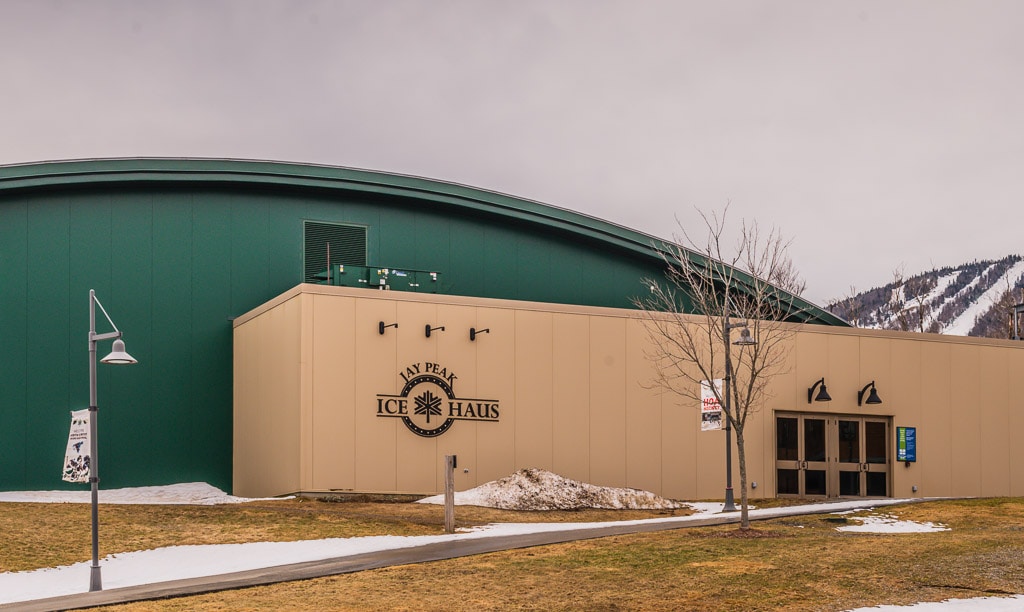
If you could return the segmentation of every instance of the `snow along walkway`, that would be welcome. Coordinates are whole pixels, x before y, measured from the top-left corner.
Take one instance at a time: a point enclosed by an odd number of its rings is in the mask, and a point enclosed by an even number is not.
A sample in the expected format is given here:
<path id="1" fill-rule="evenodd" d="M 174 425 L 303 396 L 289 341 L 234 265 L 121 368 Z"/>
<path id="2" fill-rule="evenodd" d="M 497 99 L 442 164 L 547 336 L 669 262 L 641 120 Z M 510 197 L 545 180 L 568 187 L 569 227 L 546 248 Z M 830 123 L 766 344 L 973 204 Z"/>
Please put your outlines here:
<path id="1" fill-rule="evenodd" d="M 494 524 L 449 535 L 404 537 L 384 536 L 311 541 L 202 546 L 184 546 L 112 555 L 100 561 L 107 590 L 86 593 L 90 562 L 46 570 L 0 574 L 0 602 L 0 610 L 13 609 L 26 611 L 63 610 L 189 595 L 356 572 L 390 566 L 427 562 L 508 550 L 635 533 L 739 523 L 740 513 L 706 514 L 615 522 Z M 751 521 L 788 516 L 831 513 L 924 501 L 928 499 L 872 499 L 750 510 Z M 271 558 L 285 563 L 270 564 L 260 550 L 272 552 Z M 163 551 L 175 551 L 186 554 L 181 556 Z"/>

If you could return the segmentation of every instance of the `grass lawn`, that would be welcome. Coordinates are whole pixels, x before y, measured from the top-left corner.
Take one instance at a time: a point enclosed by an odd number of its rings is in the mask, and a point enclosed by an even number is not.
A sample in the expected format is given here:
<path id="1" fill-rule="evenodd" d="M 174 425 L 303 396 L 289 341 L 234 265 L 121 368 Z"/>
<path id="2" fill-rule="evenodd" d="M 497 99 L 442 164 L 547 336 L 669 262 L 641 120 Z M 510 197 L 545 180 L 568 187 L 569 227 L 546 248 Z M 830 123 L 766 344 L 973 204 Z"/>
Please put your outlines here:
<path id="1" fill-rule="evenodd" d="M 824 515 L 785 518 L 754 523 L 753 537 L 742 537 L 735 527 L 696 528 L 576 542 L 354 574 L 110 608 L 136 610 L 490 610 L 513 609 L 548 610 L 840 610 L 861 606 L 1024 592 L 1024 498 L 942 501 L 880 509 L 903 519 L 944 523 L 951 531 L 914 534 L 855 534 L 836 531 L 835 517 Z M 413 504 L 328 503 L 302 499 L 233 506 L 101 506 L 101 554 L 180 544 L 304 539 L 384 534 L 409 535 L 442 533 L 443 508 Z M 72 563 L 89 558 L 88 504 L 0 504 L 0 527 L 5 535 L 0 554 L 0 570 L 9 571 Z M 461 507 L 455 512 L 459 526 L 492 522 L 621 520 L 667 515 L 671 513 L 604 511 L 526 513 Z"/>

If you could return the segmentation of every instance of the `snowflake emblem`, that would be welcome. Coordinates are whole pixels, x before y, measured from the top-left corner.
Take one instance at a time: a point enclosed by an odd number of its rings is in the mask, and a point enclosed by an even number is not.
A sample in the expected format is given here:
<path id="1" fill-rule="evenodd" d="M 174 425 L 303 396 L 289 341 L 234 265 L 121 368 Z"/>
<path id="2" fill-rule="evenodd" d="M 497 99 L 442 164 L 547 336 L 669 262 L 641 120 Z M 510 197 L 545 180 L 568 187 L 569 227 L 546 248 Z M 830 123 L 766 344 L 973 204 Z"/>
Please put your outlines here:
<path id="1" fill-rule="evenodd" d="M 434 396 L 430 391 L 426 391 L 425 393 L 415 398 L 415 406 L 414 413 L 417 415 L 425 415 L 429 425 L 431 416 L 441 416 L 442 412 L 441 407 L 441 398 Z"/>

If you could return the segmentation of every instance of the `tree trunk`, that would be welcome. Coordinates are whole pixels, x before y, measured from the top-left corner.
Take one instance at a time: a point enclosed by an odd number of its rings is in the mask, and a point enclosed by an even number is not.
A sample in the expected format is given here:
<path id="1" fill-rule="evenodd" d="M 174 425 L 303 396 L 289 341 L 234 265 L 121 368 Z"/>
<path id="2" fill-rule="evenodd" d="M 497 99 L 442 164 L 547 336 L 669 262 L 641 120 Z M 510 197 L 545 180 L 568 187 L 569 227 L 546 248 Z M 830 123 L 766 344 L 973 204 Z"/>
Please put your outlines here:
<path id="1" fill-rule="evenodd" d="M 747 477 L 745 458 L 745 448 L 743 432 L 743 427 L 734 428 L 736 436 L 736 442 L 740 475 L 741 516 L 740 530 L 745 530 L 750 528 L 748 508 Z"/>

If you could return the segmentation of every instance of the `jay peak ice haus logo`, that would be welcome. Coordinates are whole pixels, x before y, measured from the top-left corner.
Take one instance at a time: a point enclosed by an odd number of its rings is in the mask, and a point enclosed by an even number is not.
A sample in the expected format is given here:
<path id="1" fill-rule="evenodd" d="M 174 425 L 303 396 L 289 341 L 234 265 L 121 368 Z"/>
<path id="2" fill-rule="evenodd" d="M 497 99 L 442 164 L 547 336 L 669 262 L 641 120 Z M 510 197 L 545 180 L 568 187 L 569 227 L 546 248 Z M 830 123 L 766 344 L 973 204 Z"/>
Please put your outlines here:
<path id="1" fill-rule="evenodd" d="M 377 394 L 377 417 L 400 418 L 410 431 L 422 437 L 435 437 L 444 433 L 458 420 L 497 422 L 500 415 L 499 400 L 463 398 L 456 397 L 454 390 L 456 375 L 437 363 L 425 362 L 413 364 L 398 374 L 404 385 L 399 395 Z"/>

